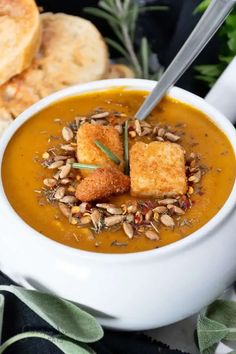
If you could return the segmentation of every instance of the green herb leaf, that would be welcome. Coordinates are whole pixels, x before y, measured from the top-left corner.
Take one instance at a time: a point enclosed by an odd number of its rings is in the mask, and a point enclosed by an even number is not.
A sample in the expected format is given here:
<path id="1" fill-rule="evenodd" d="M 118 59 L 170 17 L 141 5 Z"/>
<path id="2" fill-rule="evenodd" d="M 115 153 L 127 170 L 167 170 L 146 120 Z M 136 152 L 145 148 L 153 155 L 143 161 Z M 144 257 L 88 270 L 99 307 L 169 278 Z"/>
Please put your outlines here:
<path id="1" fill-rule="evenodd" d="M 126 58 L 128 57 L 127 53 L 121 45 L 115 41 L 109 38 L 105 38 L 106 42 L 112 47 L 115 49 L 122 55 Z"/>
<path id="2" fill-rule="evenodd" d="M 3 295 L 1 293 L 0 295 L 0 344 L 1 342 L 2 330 L 3 322 L 4 308 L 4 304 L 5 300 Z"/>
<path id="3" fill-rule="evenodd" d="M 154 5 L 156 6 L 141 6 L 139 10 L 140 13 L 144 13 L 150 11 L 167 11 L 169 9 L 168 6 L 158 5 Z"/>
<path id="4" fill-rule="evenodd" d="M 197 328 L 198 341 L 199 345 L 200 352 L 206 354 L 208 349 L 208 353 L 212 353 L 215 344 L 218 344 L 221 340 L 225 338 L 229 332 L 226 326 L 225 325 L 210 319 L 203 315 L 200 315 L 198 319 Z"/>
<path id="5" fill-rule="evenodd" d="M 110 22 L 118 22 L 118 20 L 116 18 L 109 14 L 105 11 L 101 10 L 97 8 L 89 7 L 87 7 L 83 9 L 83 11 L 89 14 L 95 15 L 95 16 L 106 20 Z"/>
<path id="6" fill-rule="evenodd" d="M 95 354 L 93 350 L 87 346 L 81 345 L 73 341 L 69 341 L 67 337 L 61 336 L 52 336 L 52 335 L 40 332 L 25 332 L 20 334 L 19 334 L 9 339 L 0 346 L 0 354 L 2 354 L 8 347 L 21 340 L 29 338 L 39 338 L 47 340 L 54 344 L 57 347 L 65 354 Z"/>
<path id="7" fill-rule="evenodd" d="M 148 42 L 146 38 L 144 36 L 141 41 L 141 47 L 140 51 L 142 64 L 143 76 L 147 78 L 148 78 L 149 74 L 149 51 Z"/>
<path id="8" fill-rule="evenodd" d="M 101 142 L 99 140 L 95 140 L 94 142 L 97 147 L 104 153 L 115 163 L 118 165 L 120 164 L 120 159 L 107 147 Z"/>
<path id="9" fill-rule="evenodd" d="M 125 174 L 128 175 L 129 175 L 129 144 L 128 127 L 128 120 L 126 120 L 124 126 L 124 153 L 125 169 Z"/>
<path id="10" fill-rule="evenodd" d="M 77 169 L 96 169 L 101 168 L 103 167 L 99 165 L 87 164 L 77 163 L 73 163 L 72 166 L 72 168 Z"/>
<path id="11" fill-rule="evenodd" d="M 210 305 L 207 309 L 207 311 L 206 316 L 210 319 L 218 322 L 222 324 L 228 329 L 228 333 L 224 339 L 229 340 L 236 341 L 236 302 L 232 301 L 220 300 L 216 300 L 215 302 Z"/>
<path id="12" fill-rule="evenodd" d="M 209 5 L 211 1 L 212 0 L 203 0 L 197 7 L 194 11 L 194 14 L 199 13 L 201 13 L 205 11 Z"/>
<path id="13" fill-rule="evenodd" d="M 37 291 L 29 290 L 15 286 L 1 286 L 0 291 L 5 290 L 11 292 L 23 302 L 33 311 L 58 331 L 66 336 L 75 340 L 88 343 L 97 341 L 103 337 L 103 330 L 97 321 L 91 315 L 80 309 L 77 306 L 70 302 L 50 294 L 42 293 Z"/>

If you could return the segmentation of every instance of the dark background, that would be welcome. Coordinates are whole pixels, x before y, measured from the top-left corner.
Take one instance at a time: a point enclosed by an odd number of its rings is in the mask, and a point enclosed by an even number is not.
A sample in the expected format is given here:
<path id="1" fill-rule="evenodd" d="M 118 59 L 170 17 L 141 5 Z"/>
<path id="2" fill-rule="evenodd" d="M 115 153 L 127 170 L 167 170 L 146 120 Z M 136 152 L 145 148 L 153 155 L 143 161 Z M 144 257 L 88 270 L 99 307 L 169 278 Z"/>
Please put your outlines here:
<path id="1" fill-rule="evenodd" d="M 140 36 L 145 34 L 152 44 L 153 50 L 158 53 L 161 64 L 166 67 L 173 58 L 194 27 L 200 16 L 192 13 L 201 0 L 158 0 L 156 1 L 147 1 L 144 3 L 152 5 L 160 4 L 169 6 L 169 11 L 165 12 L 152 12 L 141 17 L 139 21 L 136 45 L 138 46 Z M 159 354 L 178 353 L 180 352 L 170 350 L 164 346 L 136 333 L 132 333 L 106 332 L 105 338 L 99 343 L 94 346 L 98 354 Z M 52 329 L 12 295 L 6 293 L 6 303 L 4 315 L 3 341 L 12 336 L 20 332 L 36 330 L 51 331 Z M 37 0 L 38 5 L 43 6 L 45 11 L 60 12 L 86 17 L 94 22 L 105 37 L 108 33 L 111 37 L 111 31 L 104 21 L 89 16 L 83 12 L 83 6 L 95 6 L 98 2 L 94 0 Z M 7 350 L 5 354 L 58 354 L 62 352 L 56 349 L 53 345 L 48 342 L 34 339 L 30 339 L 18 343 Z M 207 87 L 196 79 L 193 65 L 179 81 L 177 85 L 200 95 L 204 96 L 207 91 Z M 194 65 L 215 63 L 219 45 L 216 35 L 195 62 Z M 0 273 L 0 284 L 10 284 L 10 281 Z M 112 51 L 110 55 L 114 58 L 116 54 Z"/>
<path id="2" fill-rule="evenodd" d="M 148 5 L 167 5 L 170 10 L 163 12 L 156 11 L 147 13 L 141 16 L 138 26 L 138 32 L 136 41 L 138 47 L 140 35 L 146 35 L 152 45 L 153 52 L 157 52 L 161 63 L 165 68 L 169 64 L 191 32 L 201 16 L 200 14 L 193 15 L 194 10 L 202 0 L 135 0 L 140 3 Z M 83 12 L 83 7 L 88 6 L 96 6 L 99 1 L 93 0 L 36 0 L 38 4 L 44 8 L 44 11 L 63 12 L 70 14 L 82 16 L 92 20 L 99 29 L 103 35 L 111 37 L 111 30 L 104 21 L 93 16 L 87 14 Z M 194 65 L 199 64 L 209 64 L 217 62 L 217 55 L 219 48 L 219 42 L 216 35 L 210 42 L 191 67 L 182 77 L 176 85 L 179 86 L 204 97 L 208 90 L 206 84 L 201 82 L 195 78 L 196 74 L 194 70 Z M 117 53 L 111 52 L 113 58 Z"/>

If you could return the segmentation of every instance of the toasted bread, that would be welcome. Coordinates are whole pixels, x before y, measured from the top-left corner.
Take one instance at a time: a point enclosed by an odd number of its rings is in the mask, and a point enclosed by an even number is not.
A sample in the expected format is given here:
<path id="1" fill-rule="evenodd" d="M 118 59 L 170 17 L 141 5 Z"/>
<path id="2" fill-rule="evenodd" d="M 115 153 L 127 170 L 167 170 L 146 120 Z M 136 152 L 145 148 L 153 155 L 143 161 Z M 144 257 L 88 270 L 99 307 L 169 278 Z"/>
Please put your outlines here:
<path id="1" fill-rule="evenodd" d="M 30 65 L 39 47 L 41 38 L 41 29 L 39 12 L 34 0 L 0 0 L 0 34 L 1 32 L 0 41 L 0 85 L 7 81 L 12 77 L 20 73 Z"/>
<path id="2" fill-rule="evenodd" d="M 95 125 L 87 123 L 81 125 L 78 131 L 77 136 L 77 156 L 79 162 L 84 163 L 99 165 L 103 167 L 116 167 L 122 171 L 123 171 L 124 167 L 123 150 L 123 144 L 120 136 L 118 132 L 114 127 L 109 126 Z M 110 158 L 95 145 L 95 140 L 98 140 L 114 153 L 120 160 L 120 164 L 116 165 Z M 84 176 L 88 174 L 87 170 L 80 171 Z"/>
<path id="3" fill-rule="evenodd" d="M 109 67 L 106 77 L 107 79 L 120 78 L 134 78 L 135 76 L 135 75 L 132 69 L 125 65 L 121 64 L 111 64 Z"/>
<path id="4" fill-rule="evenodd" d="M 130 152 L 130 167 L 131 189 L 131 193 L 133 196 L 146 197 L 158 197 L 182 195 L 187 191 L 187 184 L 185 172 L 185 161 L 184 152 L 181 146 L 175 143 L 154 141 L 148 144 L 142 142 L 138 142 L 133 145 Z"/>
<path id="5" fill-rule="evenodd" d="M 103 39 L 98 31 L 92 23 L 84 19 L 77 17 L 59 13 L 58 14 L 46 13 L 41 15 L 42 29 L 42 41 L 39 52 L 32 63 L 31 67 L 11 80 L 0 88 L 0 108 L 4 107 L 14 118 L 29 106 L 45 96 L 68 86 L 87 82 L 105 77 L 108 66 L 108 51 Z"/>
<path id="6" fill-rule="evenodd" d="M 5 130 L 12 121 L 12 119 L 8 112 L 4 109 L 1 109 L 0 107 L 0 137 L 1 137 Z"/>
<path id="7" fill-rule="evenodd" d="M 97 169 L 84 179 L 82 181 L 77 187 L 76 193 L 76 197 L 80 200 L 86 202 L 106 198 L 115 194 L 120 194 L 128 191 L 130 187 L 130 179 L 117 169 L 112 167 Z"/>

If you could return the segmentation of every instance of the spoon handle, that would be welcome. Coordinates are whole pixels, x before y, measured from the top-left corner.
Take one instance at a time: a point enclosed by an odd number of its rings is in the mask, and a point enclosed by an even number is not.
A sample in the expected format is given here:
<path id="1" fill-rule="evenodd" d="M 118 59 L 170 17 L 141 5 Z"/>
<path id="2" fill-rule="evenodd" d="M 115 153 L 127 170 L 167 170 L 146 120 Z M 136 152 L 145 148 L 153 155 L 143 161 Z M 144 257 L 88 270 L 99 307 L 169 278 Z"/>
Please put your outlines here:
<path id="1" fill-rule="evenodd" d="M 212 0 L 210 4 L 198 23 L 189 37 L 172 62 L 166 70 L 149 96 L 147 97 L 135 116 L 138 120 L 144 120 L 162 98 L 170 87 L 176 83 L 176 82 L 187 69 L 213 36 L 224 20 L 232 9 L 234 4 L 236 3 L 236 0 Z"/>

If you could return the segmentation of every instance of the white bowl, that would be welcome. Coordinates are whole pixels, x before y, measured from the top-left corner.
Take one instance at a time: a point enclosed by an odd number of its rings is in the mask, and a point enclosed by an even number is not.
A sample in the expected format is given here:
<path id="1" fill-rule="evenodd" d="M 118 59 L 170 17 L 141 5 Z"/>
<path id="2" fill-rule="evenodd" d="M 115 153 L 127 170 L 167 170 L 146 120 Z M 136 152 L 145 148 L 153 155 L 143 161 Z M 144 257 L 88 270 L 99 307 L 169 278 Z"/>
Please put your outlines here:
<path id="1" fill-rule="evenodd" d="M 198 311 L 222 293 L 236 278 L 236 239 L 235 235 L 236 223 L 235 207 L 236 203 L 236 184 L 227 201 L 218 213 L 205 225 L 190 236 L 172 244 L 159 249 L 131 254 L 102 254 L 84 251 L 68 247 L 44 237 L 25 223 L 14 211 L 7 199 L 0 179 L 0 269 L 20 284 L 29 288 L 49 291 L 78 303 L 97 317 L 101 324 L 113 328 L 129 330 L 144 330 L 169 324 L 182 319 Z M 19 127 L 33 115 L 54 102 L 66 97 L 77 95 L 81 93 L 121 86 L 133 89 L 150 91 L 156 83 L 152 81 L 133 79 L 117 79 L 94 82 L 65 89 L 45 98 L 29 108 L 19 116 L 7 130 L 0 143 L 0 165 L 6 147 L 10 139 Z M 169 91 L 170 96 L 196 107 L 208 115 L 227 136 L 236 152 L 236 132 L 231 123 L 215 109 L 200 98 L 179 88 L 174 88 Z"/>

